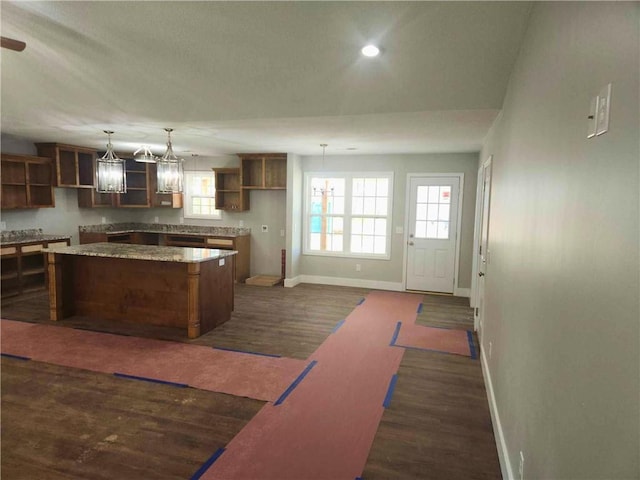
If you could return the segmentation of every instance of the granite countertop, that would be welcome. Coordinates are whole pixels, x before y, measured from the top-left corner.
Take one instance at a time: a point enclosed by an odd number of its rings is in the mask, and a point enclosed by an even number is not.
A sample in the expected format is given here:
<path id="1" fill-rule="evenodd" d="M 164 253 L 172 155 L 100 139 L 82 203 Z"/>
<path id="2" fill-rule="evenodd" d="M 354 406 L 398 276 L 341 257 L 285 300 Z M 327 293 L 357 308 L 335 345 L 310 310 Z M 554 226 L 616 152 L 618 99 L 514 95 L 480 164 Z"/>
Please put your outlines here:
<path id="1" fill-rule="evenodd" d="M 196 263 L 219 259 L 235 255 L 238 251 L 226 250 L 184 247 L 153 246 L 132 244 L 109 243 L 103 242 L 64 247 L 45 248 L 42 252 L 76 255 L 139 260 L 145 260 L 167 262 Z"/>
<path id="2" fill-rule="evenodd" d="M 232 227 L 205 226 L 185 225 L 146 223 L 117 223 L 79 226 L 80 233 L 130 233 L 135 232 L 158 233 L 168 233 L 198 235 L 211 235 L 227 237 L 234 237 L 248 235 L 252 232 L 250 228 Z"/>
<path id="3" fill-rule="evenodd" d="M 47 241 L 66 240 L 72 238 L 68 235 L 44 234 L 41 229 L 30 229 L 26 230 L 3 231 L 0 235 L 0 245 L 5 245 L 9 244 L 13 245 Z"/>

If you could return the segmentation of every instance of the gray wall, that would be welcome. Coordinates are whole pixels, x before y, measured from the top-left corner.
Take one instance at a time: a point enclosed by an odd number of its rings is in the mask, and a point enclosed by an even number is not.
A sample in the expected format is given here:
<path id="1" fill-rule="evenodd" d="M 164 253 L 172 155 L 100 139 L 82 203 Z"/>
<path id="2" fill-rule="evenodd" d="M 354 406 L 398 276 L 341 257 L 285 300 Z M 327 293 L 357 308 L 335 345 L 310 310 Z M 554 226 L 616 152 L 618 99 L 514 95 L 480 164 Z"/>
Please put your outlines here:
<path id="1" fill-rule="evenodd" d="M 482 339 L 511 464 L 518 479 L 519 451 L 524 451 L 524 479 L 639 478 L 639 321 L 639 131 L 639 47 L 640 3 L 559 2 L 534 4 L 527 33 L 505 99 L 503 113 L 481 153 L 480 161 L 493 153 L 493 179 L 490 230 L 491 262 L 487 269 L 486 308 Z M 587 140 L 586 135 L 590 99 L 607 83 L 613 83 L 610 130 L 602 136 Z"/>
<path id="2" fill-rule="evenodd" d="M 280 276 L 281 270 L 281 250 L 285 248 L 285 233 L 286 191 L 254 191 L 250 193 L 251 209 L 245 212 L 222 212 L 222 220 L 199 220 L 182 218 L 183 210 L 159 208 L 144 209 L 100 208 L 94 209 L 78 208 L 76 190 L 67 188 L 55 188 L 56 208 L 15 210 L 2 210 L 0 219 L 5 222 L 7 230 L 42 228 L 45 233 L 50 233 L 71 235 L 73 244 L 78 243 L 78 225 L 101 224 L 103 216 L 106 223 L 127 222 L 131 221 L 153 223 L 157 216 L 159 223 L 219 226 L 239 226 L 241 220 L 245 227 L 251 228 L 251 275 L 264 274 Z M 194 157 L 185 159 L 185 170 L 209 170 L 213 167 L 239 167 L 239 159 L 235 156 L 223 156 L 221 157 Z M 11 153 L 35 155 L 36 151 L 32 142 L 3 134 L 1 147 L 3 153 Z M 268 225 L 268 233 L 261 232 L 261 225 Z"/>
<path id="3" fill-rule="evenodd" d="M 322 156 L 303 157 L 301 176 L 304 172 L 337 171 L 353 172 L 358 171 L 394 171 L 393 228 L 390 260 L 382 260 L 339 258 L 309 255 L 302 255 L 300 262 L 300 274 L 389 282 L 402 282 L 403 278 L 404 234 L 395 234 L 395 227 L 405 227 L 406 182 L 408 173 L 464 173 L 464 193 L 462 213 L 461 245 L 460 261 L 458 275 L 458 288 L 469 288 L 471 284 L 472 249 L 477 170 L 477 153 L 459 153 L 453 154 L 328 156 L 323 161 Z M 356 272 L 355 267 L 356 263 L 361 264 L 361 272 Z M 302 222 L 302 209 L 296 221 Z"/>

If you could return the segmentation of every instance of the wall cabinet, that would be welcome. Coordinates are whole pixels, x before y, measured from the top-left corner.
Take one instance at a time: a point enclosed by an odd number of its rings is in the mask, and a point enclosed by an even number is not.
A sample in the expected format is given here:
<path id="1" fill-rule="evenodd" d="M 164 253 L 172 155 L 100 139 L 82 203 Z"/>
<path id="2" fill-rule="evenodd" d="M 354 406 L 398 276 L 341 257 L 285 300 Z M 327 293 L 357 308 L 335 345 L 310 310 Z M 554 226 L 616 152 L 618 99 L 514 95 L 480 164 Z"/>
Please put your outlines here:
<path id="1" fill-rule="evenodd" d="M 281 190 L 286 189 L 286 165 L 287 155 L 283 153 L 269 153 L 267 154 L 238 154 L 241 160 L 241 177 L 243 189 L 272 189 Z"/>
<path id="2" fill-rule="evenodd" d="M 240 158 L 240 168 L 214 168 L 216 180 L 216 194 L 215 203 L 216 209 L 230 211 L 245 211 L 250 209 L 250 190 L 286 190 L 286 165 L 287 156 L 283 153 L 269 153 L 267 154 L 237 154 Z"/>
<path id="3" fill-rule="evenodd" d="M 21 155 L 2 154 L 0 171 L 1 181 L 0 205 L 2 209 L 38 208 L 55 207 L 53 184 L 53 164 L 50 158 Z"/>
<path id="4" fill-rule="evenodd" d="M 3 298 L 42 289 L 47 285 L 46 266 L 42 248 L 64 245 L 70 245 L 70 239 L 59 239 L 52 241 L 37 241 L 17 244 L 5 243 L 0 248 L 0 276 L 1 294 Z"/>
<path id="5" fill-rule="evenodd" d="M 237 211 L 245 211 L 250 209 L 250 201 L 249 190 L 242 188 L 241 174 L 239 168 L 221 168 L 214 169 L 216 186 L 215 201 L 215 207 L 220 210 Z"/>
<path id="6" fill-rule="evenodd" d="M 59 187 L 82 188 L 94 188 L 94 167 L 96 155 L 96 150 L 88 148 L 55 143 L 35 143 L 39 156 L 52 158 L 55 166 L 55 181 L 54 185 Z"/>

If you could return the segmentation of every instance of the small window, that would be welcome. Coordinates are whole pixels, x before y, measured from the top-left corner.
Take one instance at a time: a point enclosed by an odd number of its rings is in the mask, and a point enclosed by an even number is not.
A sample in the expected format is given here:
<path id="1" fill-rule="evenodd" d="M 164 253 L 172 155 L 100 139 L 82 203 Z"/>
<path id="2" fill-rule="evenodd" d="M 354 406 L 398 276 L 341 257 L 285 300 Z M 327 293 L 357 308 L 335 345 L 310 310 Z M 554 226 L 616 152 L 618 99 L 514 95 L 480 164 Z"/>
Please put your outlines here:
<path id="1" fill-rule="evenodd" d="M 215 175 L 213 171 L 186 171 L 184 174 L 185 180 L 184 203 L 184 218 L 215 219 L 221 219 L 221 211 L 215 209 Z"/>

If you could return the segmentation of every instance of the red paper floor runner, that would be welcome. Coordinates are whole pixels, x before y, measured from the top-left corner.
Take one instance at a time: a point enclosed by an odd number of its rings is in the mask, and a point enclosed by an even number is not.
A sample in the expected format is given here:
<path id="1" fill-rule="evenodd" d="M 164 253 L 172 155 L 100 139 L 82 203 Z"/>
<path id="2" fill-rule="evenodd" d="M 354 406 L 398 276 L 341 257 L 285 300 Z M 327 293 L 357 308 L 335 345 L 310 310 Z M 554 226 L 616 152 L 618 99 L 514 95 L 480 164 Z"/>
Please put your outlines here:
<path id="1" fill-rule="evenodd" d="M 415 322 L 417 309 L 422 297 L 417 295 L 386 292 L 373 292 L 345 320 L 344 324 L 322 344 L 310 358 L 315 364 L 304 378 L 280 405 L 267 404 L 229 444 L 226 450 L 201 478 L 212 479 L 271 479 L 278 480 L 293 479 L 352 480 L 361 474 L 384 409 L 383 405 L 392 376 L 397 372 L 404 350 L 389 345 L 398 321 L 408 324 Z"/>
<path id="2" fill-rule="evenodd" d="M 267 357 L 214 349 L 210 347 L 80 330 L 70 328 L 20 322 L 2 319 L 1 324 L 2 353 L 30 358 L 37 361 L 107 373 L 116 373 L 187 385 L 195 388 L 274 402 L 278 397 L 305 367 L 308 362 L 296 359 Z"/>

